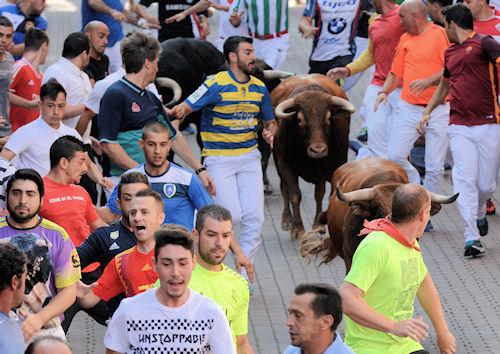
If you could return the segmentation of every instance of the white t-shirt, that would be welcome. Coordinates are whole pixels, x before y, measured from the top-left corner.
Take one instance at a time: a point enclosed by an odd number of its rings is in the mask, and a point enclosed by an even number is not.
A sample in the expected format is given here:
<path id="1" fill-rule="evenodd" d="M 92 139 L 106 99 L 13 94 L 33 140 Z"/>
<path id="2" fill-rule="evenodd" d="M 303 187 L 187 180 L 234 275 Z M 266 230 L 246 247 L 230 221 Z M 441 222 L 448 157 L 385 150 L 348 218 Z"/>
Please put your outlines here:
<path id="1" fill-rule="evenodd" d="M 55 141 L 60 137 L 66 135 L 71 135 L 81 140 L 81 137 L 76 130 L 61 123 L 59 128 L 55 129 L 50 126 L 40 117 L 32 122 L 21 127 L 12 134 L 4 147 L 12 151 L 17 156 L 11 161 L 17 169 L 26 168 L 31 168 L 37 171 L 43 177 L 49 173 L 50 169 L 50 148 Z"/>
<path id="2" fill-rule="evenodd" d="M 103 96 L 107 89 L 114 83 L 122 78 L 126 74 L 124 68 L 119 68 L 121 69 L 109 75 L 105 78 L 97 82 L 93 88 L 88 98 L 85 102 L 85 107 L 96 114 L 99 114 L 100 107 L 100 103 Z M 156 86 L 152 83 L 147 86 L 146 88 L 155 95 L 161 100 L 161 97 L 158 92 Z"/>
<path id="3" fill-rule="evenodd" d="M 165 353 L 236 354 L 228 322 L 220 306 L 213 301 L 192 290 L 186 303 L 178 308 L 173 308 L 165 306 L 157 301 L 155 288 L 130 298 L 124 299 L 114 314 L 109 324 L 105 335 L 104 342 L 106 348 L 122 353 Z"/>
<path id="4" fill-rule="evenodd" d="M 219 35 L 222 39 L 226 39 L 232 36 L 242 36 L 249 37 L 248 29 L 246 23 L 246 13 L 244 13 L 241 22 L 240 26 L 234 27 L 229 21 L 231 14 L 236 10 L 238 14 L 245 10 L 245 6 L 242 2 L 235 0 L 215 0 L 218 4 L 230 7 L 228 12 L 220 11 L 219 24 Z M 239 5 L 239 9 L 235 7 Z"/>
<path id="5" fill-rule="evenodd" d="M 72 63 L 68 59 L 61 57 L 57 62 L 48 67 L 44 73 L 43 80 L 43 84 L 53 78 L 57 80 L 64 88 L 66 92 L 66 101 L 68 105 L 76 105 L 83 104 L 90 94 L 92 88 L 90 80 L 87 74 Z M 81 116 L 79 115 L 63 120 L 64 124 L 75 129 Z M 91 143 L 90 137 L 91 123 L 90 123 L 83 135 L 83 141 L 86 145 Z"/>

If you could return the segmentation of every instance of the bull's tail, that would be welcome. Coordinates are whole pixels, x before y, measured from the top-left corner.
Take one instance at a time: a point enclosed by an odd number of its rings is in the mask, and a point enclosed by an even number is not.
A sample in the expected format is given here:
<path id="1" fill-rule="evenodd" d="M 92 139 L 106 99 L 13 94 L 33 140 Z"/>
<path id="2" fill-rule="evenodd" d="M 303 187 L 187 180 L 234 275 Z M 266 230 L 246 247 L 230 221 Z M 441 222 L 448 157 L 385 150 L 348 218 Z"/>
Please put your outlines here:
<path id="1" fill-rule="evenodd" d="M 332 246 L 330 237 L 327 235 L 323 235 L 325 234 L 324 230 L 325 226 L 320 226 L 303 234 L 300 239 L 301 245 L 300 247 L 301 255 L 305 259 L 307 263 L 311 262 L 313 257 L 318 258 L 321 254 L 323 259 L 320 265 L 324 263 L 329 263 L 336 255 L 334 251 Z"/>

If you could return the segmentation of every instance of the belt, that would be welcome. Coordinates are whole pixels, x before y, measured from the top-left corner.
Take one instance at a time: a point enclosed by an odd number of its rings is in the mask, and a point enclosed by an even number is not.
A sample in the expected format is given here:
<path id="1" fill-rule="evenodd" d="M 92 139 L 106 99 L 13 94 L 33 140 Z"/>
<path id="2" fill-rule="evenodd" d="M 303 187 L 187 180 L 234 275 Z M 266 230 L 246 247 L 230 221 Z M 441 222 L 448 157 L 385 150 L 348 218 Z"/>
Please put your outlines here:
<path id="1" fill-rule="evenodd" d="M 273 39 L 274 38 L 278 38 L 287 34 L 288 34 L 288 30 L 283 30 L 285 31 L 277 32 L 279 33 L 265 35 L 253 34 L 250 31 L 250 35 L 255 38 L 263 40 Z"/>

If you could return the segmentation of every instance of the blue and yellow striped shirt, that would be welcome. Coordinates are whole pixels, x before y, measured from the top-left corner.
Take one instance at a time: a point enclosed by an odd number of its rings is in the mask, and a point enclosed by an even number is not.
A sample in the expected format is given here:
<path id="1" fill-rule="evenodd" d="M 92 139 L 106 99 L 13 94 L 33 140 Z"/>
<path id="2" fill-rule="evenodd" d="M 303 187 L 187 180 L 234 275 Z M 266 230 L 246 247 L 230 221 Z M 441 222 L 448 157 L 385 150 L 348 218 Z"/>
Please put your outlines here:
<path id="1" fill-rule="evenodd" d="M 265 121 L 274 119 L 273 109 L 269 93 L 263 82 L 253 76 L 245 83 L 238 82 L 230 70 L 219 73 L 209 78 L 192 94 L 187 98 L 186 103 L 195 111 L 202 109 L 201 126 L 201 138 L 203 142 L 202 156 L 235 156 L 244 154 L 257 148 L 257 127 L 259 118 Z"/>

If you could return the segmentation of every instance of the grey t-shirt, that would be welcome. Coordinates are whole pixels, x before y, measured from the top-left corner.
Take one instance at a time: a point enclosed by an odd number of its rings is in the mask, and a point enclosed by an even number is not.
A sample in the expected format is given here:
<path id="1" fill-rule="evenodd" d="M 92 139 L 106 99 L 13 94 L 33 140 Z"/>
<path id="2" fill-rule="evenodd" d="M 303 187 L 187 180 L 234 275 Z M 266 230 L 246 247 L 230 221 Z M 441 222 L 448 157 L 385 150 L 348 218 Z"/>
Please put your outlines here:
<path id="1" fill-rule="evenodd" d="M 14 60 L 11 54 L 7 52 L 6 57 L 3 61 L 0 61 L 0 114 L 6 121 L 4 125 L 0 125 L 0 137 L 6 136 L 12 134 L 11 126 L 9 116 L 9 111 L 10 109 L 8 95 L 9 91 L 9 87 L 12 79 L 13 73 L 13 66 Z"/>
<path id="2" fill-rule="evenodd" d="M 20 325 L 17 318 L 15 317 L 8 316 L 2 312 L 0 312 L 0 353 L 19 354 L 24 353 L 25 348 L 25 344 Z"/>

